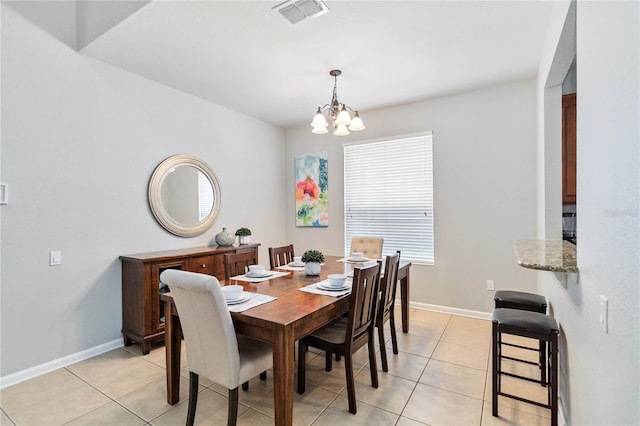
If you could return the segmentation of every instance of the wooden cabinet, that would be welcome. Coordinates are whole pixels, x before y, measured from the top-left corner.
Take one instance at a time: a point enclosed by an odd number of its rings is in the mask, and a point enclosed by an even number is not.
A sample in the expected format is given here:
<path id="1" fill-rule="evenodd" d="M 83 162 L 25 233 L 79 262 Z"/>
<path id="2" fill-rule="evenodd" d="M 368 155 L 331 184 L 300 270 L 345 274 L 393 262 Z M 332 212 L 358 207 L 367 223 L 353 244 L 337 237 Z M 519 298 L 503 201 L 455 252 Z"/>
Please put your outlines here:
<path id="1" fill-rule="evenodd" d="M 576 94 L 571 94 L 563 95 L 562 100 L 562 193 L 563 203 L 568 204 L 576 204 Z"/>
<path id="2" fill-rule="evenodd" d="M 257 259 L 259 244 L 248 244 L 239 246 L 215 247 L 202 247 L 120 256 L 122 267 L 122 307 L 123 323 L 122 330 L 125 347 L 137 341 L 141 346 L 143 355 L 148 353 L 152 342 L 164 340 L 164 305 L 160 300 L 160 294 L 170 290 L 160 282 L 160 274 L 167 269 L 177 269 L 201 273 L 215 276 L 220 280 L 224 280 L 224 254 L 248 251 L 254 251 Z"/>

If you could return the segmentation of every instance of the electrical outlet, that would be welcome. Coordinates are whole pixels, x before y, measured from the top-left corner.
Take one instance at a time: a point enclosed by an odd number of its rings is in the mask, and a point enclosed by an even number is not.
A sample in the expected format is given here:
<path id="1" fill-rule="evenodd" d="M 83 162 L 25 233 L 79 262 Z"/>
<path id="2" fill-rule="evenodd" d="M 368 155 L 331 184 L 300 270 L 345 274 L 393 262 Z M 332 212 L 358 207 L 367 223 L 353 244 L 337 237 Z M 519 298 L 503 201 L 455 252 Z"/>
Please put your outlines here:
<path id="1" fill-rule="evenodd" d="M 487 290 L 492 291 L 494 290 L 494 280 L 487 280 L 486 285 L 487 283 Z"/>
<path id="2" fill-rule="evenodd" d="M 61 252 L 59 251 L 53 251 L 51 252 L 50 253 L 50 266 L 62 265 L 60 264 L 62 263 L 61 256 Z"/>
<path id="3" fill-rule="evenodd" d="M 608 300 L 604 295 L 600 295 L 600 324 L 605 333 L 608 333 Z"/>

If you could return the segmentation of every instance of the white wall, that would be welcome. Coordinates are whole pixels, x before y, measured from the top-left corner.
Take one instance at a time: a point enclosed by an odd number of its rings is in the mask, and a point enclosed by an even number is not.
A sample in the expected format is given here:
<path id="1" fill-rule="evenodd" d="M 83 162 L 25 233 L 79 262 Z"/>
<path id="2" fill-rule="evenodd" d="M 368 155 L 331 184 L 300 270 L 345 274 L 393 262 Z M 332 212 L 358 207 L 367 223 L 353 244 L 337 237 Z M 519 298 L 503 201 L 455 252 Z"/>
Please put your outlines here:
<path id="1" fill-rule="evenodd" d="M 412 269 L 411 300 L 418 303 L 485 312 L 493 310 L 493 293 L 486 290 L 486 279 L 495 279 L 496 289 L 535 290 L 535 273 L 517 266 L 513 247 L 514 239 L 536 238 L 536 157 L 535 119 L 536 111 L 535 80 L 509 84 L 382 110 L 361 112 L 367 130 L 342 138 L 331 135 L 312 135 L 308 125 L 286 130 L 287 189 L 294 193 L 293 162 L 296 155 L 328 150 L 329 171 L 330 226 L 326 228 L 296 228 L 295 223 L 293 197 L 287 197 L 287 235 L 299 253 L 312 247 L 329 254 L 342 255 L 344 250 L 343 173 L 343 141 L 375 139 L 432 130 L 434 135 L 435 266 L 415 265 Z"/>
<path id="2" fill-rule="evenodd" d="M 578 276 L 563 277 L 546 272 L 539 273 L 539 289 L 549 299 L 552 311 L 561 326 L 561 407 L 568 424 L 585 425 L 625 425 L 640 424 L 639 399 L 640 358 L 639 339 L 640 213 L 639 88 L 639 2 L 578 2 L 576 6 L 575 36 L 577 52 L 577 158 Z M 546 80 L 559 62 L 571 61 L 572 54 L 563 41 L 562 28 L 567 26 L 564 18 L 574 13 L 567 4 L 557 5 L 548 43 L 544 53 L 547 60 L 541 68 L 538 95 L 543 98 L 556 97 L 557 105 L 547 104 L 547 110 L 540 112 L 544 128 L 538 143 L 540 151 L 547 151 L 540 166 L 540 176 L 545 178 L 540 188 L 540 198 L 552 203 L 549 193 L 560 187 L 560 178 L 556 170 L 561 152 L 552 147 L 560 141 L 559 133 L 548 129 L 557 127 L 561 86 L 545 88 L 548 84 L 562 84 L 556 79 Z M 553 239 L 559 238 L 557 213 L 560 202 L 558 197 L 553 208 L 540 209 L 540 236 Z M 609 298 L 609 330 L 606 334 L 599 325 L 599 295 Z"/>
<path id="3" fill-rule="evenodd" d="M 245 225 L 253 230 L 252 240 L 263 243 L 260 256 L 267 259 L 266 247 L 284 236 L 282 213 L 285 195 L 272 188 L 284 188 L 284 131 L 278 128 L 82 56 L 2 2 L 2 180 L 11 186 L 10 204 L 2 206 L 1 277 L 1 376 L 7 375 L 121 338 L 121 269 L 118 255 L 205 245 L 225 226 L 232 230 Z M 165 158 L 180 153 L 195 155 L 209 164 L 218 176 L 222 189 L 221 213 L 212 229 L 199 237 L 184 239 L 167 233 L 155 222 L 147 203 L 147 185 L 154 168 Z M 49 250 L 62 250 L 62 266 L 48 266 Z M 67 24 L 74 25 L 76 16 L 70 9 Z"/>

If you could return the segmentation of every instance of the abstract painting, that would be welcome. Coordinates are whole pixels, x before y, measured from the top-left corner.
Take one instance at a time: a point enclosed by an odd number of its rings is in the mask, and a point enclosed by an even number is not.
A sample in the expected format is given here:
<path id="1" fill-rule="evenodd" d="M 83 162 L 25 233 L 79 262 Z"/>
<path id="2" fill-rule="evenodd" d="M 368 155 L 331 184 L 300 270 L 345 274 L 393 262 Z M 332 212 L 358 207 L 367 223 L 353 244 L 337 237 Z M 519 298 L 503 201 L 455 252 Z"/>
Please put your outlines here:
<path id="1" fill-rule="evenodd" d="M 295 158 L 295 187 L 296 226 L 303 227 L 326 227 L 329 223 L 328 216 L 329 212 L 328 207 L 328 167 L 327 152 L 320 152 L 315 154 L 300 155 Z"/>

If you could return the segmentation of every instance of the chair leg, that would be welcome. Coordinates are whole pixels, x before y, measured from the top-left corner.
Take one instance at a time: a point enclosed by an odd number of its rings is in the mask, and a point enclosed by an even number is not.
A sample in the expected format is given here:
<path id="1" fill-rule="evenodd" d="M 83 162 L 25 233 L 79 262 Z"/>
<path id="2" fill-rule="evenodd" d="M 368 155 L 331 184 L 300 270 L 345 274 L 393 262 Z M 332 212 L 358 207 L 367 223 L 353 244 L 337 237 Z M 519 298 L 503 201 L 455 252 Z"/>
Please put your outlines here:
<path id="1" fill-rule="evenodd" d="M 355 385 L 354 380 L 352 358 L 352 354 L 348 352 L 349 353 L 345 353 L 345 373 L 347 385 L 348 400 L 349 406 L 349 412 L 353 414 L 357 413 L 356 399 L 355 394 Z"/>
<path id="2" fill-rule="evenodd" d="M 189 426 L 193 426 L 195 418 L 196 407 L 197 405 L 198 391 L 199 375 L 193 372 L 190 372 L 189 377 L 190 381 L 189 386 L 189 397 L 187 418 L 186 425 Z"/>
<path id="3" fill-rule="evenodd" d="M 325 354 L 325 369 L 328 373 L 329 372 L 332 370 L 332 355 L 331 353 L 327 351 Z"/>
<path id="4" fill-rule="evenodd" d="M 261 373 L 260 373 L 259 377 L 261 381 L 266 381 L 267 377 L 267 372 L 265 371 Z"/>
<path id="5" fill-rule="evenodd" d="M 306 365 L 305 367 L 306 359 L 307 345 L 303 344 L 302 341 L 299 341 L 298 346 L 298 378 L 297 376 L 298 383 L 297 390 L 299 394 L 303 394 L 305 391 L 305 373 Z"/>
<path id="6" fill-rule="evenodd" d="M 335 359 L 338 363 L 341 359 L 341 355 L 336 353 L 335 355 Z"/>
<path id="7" fill-rule="evenodd" d="M 249 382 L 247 381 L 242 384 L 242 389 L 243 391 L 247 391 L 249 388 Z"/>
<path id="8" fill-rule="evenodd" d="M 378 337 L 380 350 L 380 354 L 382 363 L 382 369 L 384 372 L 388 372 L 388 364 L 386 350 L 383 325 L 381 324 L 377 326 L 378 332 Z"/>
<path id="9" fill-rule="evenodd" d="M 371 378 L 372 387 L 377 388 L 379 387 L 377 371 L 377 365 L 375 353 L 374 333 L 372 329 L 369 333 L 368 345 L 369 355 L 370 372 Z"/>
<path id="10" fill-rule="evenodd" d="M 238 406 L 239 396 L 238 387 L 229 390 L 228 413 L 228 419 L 227 426 L 235 426 L 237 420 Z"/>
<path id="11" fill-rule="evenodd" d="M 399 353 L 398 348 L 397 336 L 394 315 L 392 310 L 389 322 L 390 326 L 392 342 L 393 353 L 397 354 Z"/>

